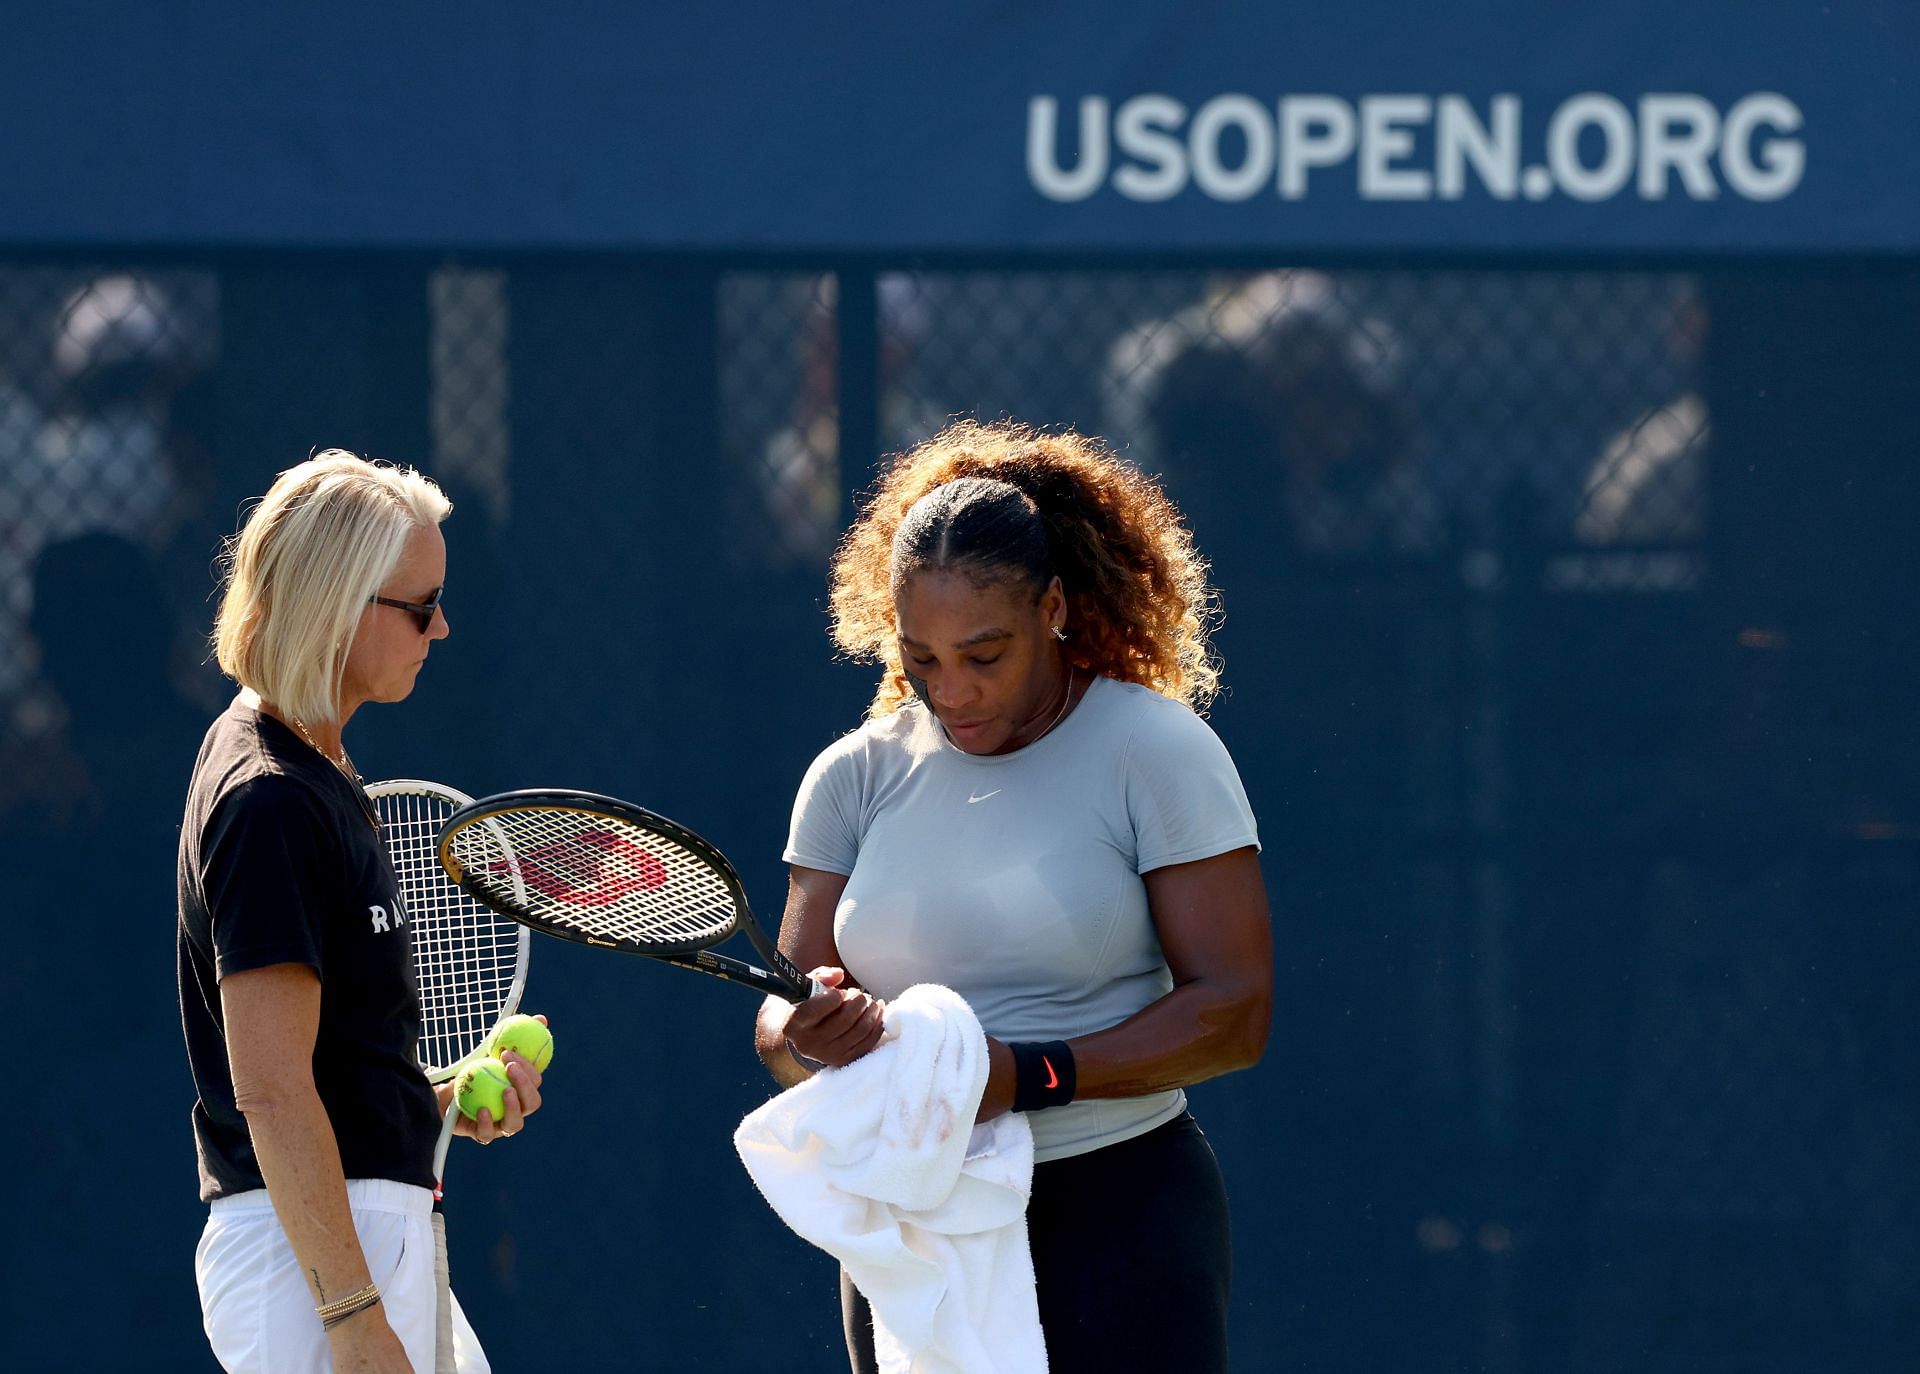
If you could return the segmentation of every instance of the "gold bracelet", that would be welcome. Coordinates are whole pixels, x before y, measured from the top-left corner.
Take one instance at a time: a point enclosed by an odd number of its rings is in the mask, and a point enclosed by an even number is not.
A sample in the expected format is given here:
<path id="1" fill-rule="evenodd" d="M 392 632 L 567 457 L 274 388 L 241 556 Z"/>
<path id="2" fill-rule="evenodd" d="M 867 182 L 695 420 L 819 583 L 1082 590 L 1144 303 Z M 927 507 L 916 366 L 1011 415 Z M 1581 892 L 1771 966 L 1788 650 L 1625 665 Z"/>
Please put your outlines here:
<path id="1" fill-rule="evenodd" d="M 380 1303 L 381 1295 L 376 1289 L 357 1305 L 322 1319 L 323 1330 L 328 1330 L 342 1323 Z"/>
<path id="2" fill-rule="evenodd" d="M 356 1304 L 363 1304 L 370 1298 L 378 1299 L 379 1291 L 376 1284 L 371 1281 L 361 1289 L 335 1302 L 320 1305 L 315 1308 L 316 1313 L 323 1321 L 330 1316 L 345 1312 L 351 1308 L 356 1308 Z"/>

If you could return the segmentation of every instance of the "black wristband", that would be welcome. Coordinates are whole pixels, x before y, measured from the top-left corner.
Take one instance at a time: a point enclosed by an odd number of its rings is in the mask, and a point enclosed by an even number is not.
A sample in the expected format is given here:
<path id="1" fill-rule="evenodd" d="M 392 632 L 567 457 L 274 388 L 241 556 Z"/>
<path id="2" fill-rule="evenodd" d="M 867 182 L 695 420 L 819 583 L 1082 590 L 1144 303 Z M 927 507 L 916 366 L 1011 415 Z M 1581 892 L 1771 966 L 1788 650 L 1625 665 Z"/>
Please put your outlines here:
<path id="1" fill-rule="evenodd" d="M 1064 1041 L 1009 1043 L 1015 1062 L 1015 1091 L 1012 1111 L 1028 1112 L 1067 1104 L 1073 1100 L 1076 1086 L 1076 1072 L 1073 1054 Z"/>

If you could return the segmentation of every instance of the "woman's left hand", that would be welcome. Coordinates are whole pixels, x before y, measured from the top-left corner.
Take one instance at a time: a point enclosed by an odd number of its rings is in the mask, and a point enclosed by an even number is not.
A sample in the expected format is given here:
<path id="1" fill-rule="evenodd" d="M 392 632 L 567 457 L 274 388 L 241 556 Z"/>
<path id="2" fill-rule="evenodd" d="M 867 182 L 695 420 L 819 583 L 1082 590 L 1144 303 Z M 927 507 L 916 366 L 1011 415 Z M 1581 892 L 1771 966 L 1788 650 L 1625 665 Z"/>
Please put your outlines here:
<path id="1" fill-rule="evenodd" d="M 507 1069 L 509 1085 L 503 1092 L 503 1116 L 496 1122 L 488 1108 L 482 1106 L 476 1119 L 470 1119 L 462 1113 L 456 1113 L 455 1134 L 472 1137 L 483 1145 L 518 1134 L 524 1127 L 527 1119 L 541 1107 L 543 1074 L 529 1061 L 515 1051 L 506 1050 L 500 1056 Z M 437 1086 L 440 1108 L 444 1112 L 450 1104 L 453 1086 L 452 1081 Z"/>
<path id="2" fill-rule="evenodd" d="M 534 1065 L 516 1052 L 509 1050 L 500 1055 L 508 1070 L 509 1086 L 504 1092 L 503 1118 L 498 1122 L 493 1121 L 489 1109 L 482 1107 L 476 1120 L 469 1122 L 462 1116 L 460 1125 L 470 1128 L 469 1133 L 482 1145 L 517 1134 L 524 1128 L 526 1119 L 539 1109 L 542 1101 L 541 1084 L 544 1076 Z"/>

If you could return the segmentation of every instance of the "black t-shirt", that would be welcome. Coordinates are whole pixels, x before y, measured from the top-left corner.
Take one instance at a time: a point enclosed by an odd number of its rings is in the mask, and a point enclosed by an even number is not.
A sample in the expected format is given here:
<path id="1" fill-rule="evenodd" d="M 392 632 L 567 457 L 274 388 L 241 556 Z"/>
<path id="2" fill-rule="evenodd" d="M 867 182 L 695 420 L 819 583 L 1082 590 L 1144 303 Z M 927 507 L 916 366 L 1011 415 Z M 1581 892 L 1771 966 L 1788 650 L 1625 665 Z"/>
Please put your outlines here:
<path id="1" fill-rule="evenodd" d="M 178 854 L 178 978 L 189 1061 L 200 1099 L 192 1112 L 203 1201 L 264 1186 L 247 1123 L 236 1107 L 218 981 L 227 975 L 284 963 L 303 963 L 318 972 L 323 990 L 312 1072 L 348 1178 L 381 1178 L 430 1187 L 439 1120 L 433 1092 L 418 1063 L 419 1010 L 408 927 L 393 869 L 365 793 L 279 721 L 262 714 L 243 696 L 212 724 L 202 745 L 187 800 Z"/>

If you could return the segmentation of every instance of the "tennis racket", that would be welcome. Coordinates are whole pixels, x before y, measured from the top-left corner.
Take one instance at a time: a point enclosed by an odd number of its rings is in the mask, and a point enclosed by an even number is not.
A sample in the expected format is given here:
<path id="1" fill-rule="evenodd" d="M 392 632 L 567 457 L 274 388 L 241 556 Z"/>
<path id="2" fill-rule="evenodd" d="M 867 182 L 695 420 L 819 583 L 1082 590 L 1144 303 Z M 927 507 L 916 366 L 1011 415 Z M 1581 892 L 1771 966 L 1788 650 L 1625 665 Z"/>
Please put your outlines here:
<path id="1" fill-rule="evenodd" d="M 368 786 L 397 876 L 409 924 L 422 1021 L 417 1057 L 430 1082 L 447 1082 L 479 1052 L 498 1025 L 517 1010 L 525 986 L 530 942 L 527 929 L 497 915 L 448 882 L 437 858 L 437 835 L 450 815 L 473 800 L 465 794 L 434 782 L 395 779 Z"/>
<path id="2" fill-rule="evenodd" d="M 533 929 L 590 946 L 637 955 L 707 974 L 798 1004 L 819 988 L 781 953 L 754 917 L 735 869 L 715 846 L 677 822 L 626 802 L 597 794 L 563 790 L 525 790 L 494 795 L 461 807 L 448 818 L 438 836 L 438 862 L 462 891 L 491 910 Z M 763 968 L 711 952 L 739 930 L 767 965 Z"/>
<path id="3" fill-rule="evenodd" d="M 377 782 L 368 788 L 396 874 L 409 928 L 422 1020 L 417 1058 L 431 1083 L 451 1080 L 466 1063 L 480 1056 L 495 1028 L 517 1010 L 526 980 L 530 941 L 526 927 L 504 920 L 448 882 L 437 858 L 437 833 L 447 818 L 473 798 L 434 782 L 408 779 Z M 443 1213 L 432 1212 L 436 1282 L 436 1374 L 452 1374 L 455 1368 L 448 1258 Z M 435 1198 L 442 1196 L 445 1162 L 459 1110 L 450 1100 L 434 1151 Z"/>

